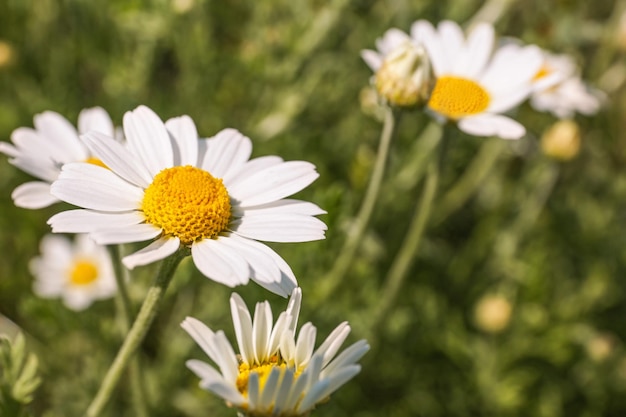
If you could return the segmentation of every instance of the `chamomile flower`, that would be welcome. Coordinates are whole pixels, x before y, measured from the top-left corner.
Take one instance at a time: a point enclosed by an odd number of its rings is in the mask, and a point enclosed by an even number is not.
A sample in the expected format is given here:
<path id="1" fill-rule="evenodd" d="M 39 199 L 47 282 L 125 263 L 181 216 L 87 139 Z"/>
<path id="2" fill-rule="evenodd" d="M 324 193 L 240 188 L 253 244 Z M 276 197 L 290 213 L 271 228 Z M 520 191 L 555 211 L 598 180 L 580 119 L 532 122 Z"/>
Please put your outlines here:
<path id="1" fill-rule="evenodd" d="M 24 183 L 16 188 L 12 194 L 15 205 L 22 208 L 35 209 L 47 207 L 59 200 L 50 193 L 50 185 L 59 175 L 62 165 L 69 162 L 82 161 L 99 164 L 79 138 L 79 133 L 84 133 L 90 130 L 96 130 L 108 135 L 114 135 L 114 126 L 107 112 L 100 107 L 81 110 L 78 119 L 78 130 L 66 119 L 58 113 L 47 111 L 34 116 L 34 128 L 21 127 L 13 131 L 11 137 L 12 144 L 0 142 L 0 151 L 10 157 L 9 162 L 29 174 L 41 180 Z"/>
<path id="2" fill-rule="evenodd" d="M 326 213 L 313 203 L 284 198 L 309 186 L 318 176 L 313 164 L 302 161 L 284 161 L 275 155 L 249 159 L 252 149 L 251 140 L 234 129 L 225 129 L 210 139 L 199 139 L 195 124 L 188 116 L 170 119 L 165 123 L 149 108 L 141 106 L 124 115 L 123 126 L 126 142 L 124 146 L 100 133 L 92 131 L 82 136 L 85 143 L 108 168 L 84 163 L 66 164 L 52 188 L 52 193 L 59 198 L 82 208 L 57 214 L 48 221 L 54 232 L 89 233 L 99 244 L 116 244 L 154 240 L 147 247 L 124 258 L 123 263 L 129 269 L 168 257 L 182 246 L 190 248 L 193 262 L 205 276 L 229 286 L 246 284 L 250 278 L 274 292 L 286 296 L 296 287 L 296 280 L 290 268 L 280 256 L 258 240 L 277 242 L 301 242 L 323 239 L 326 225 L 313 216 Z"/>
<path id="3" fill-rule="evenodd" d="M 83 310 L 91 305 L 93 301 L 112 297 L 115 293 L 117 288 L 112 263 L 106 248 L 97 244 L 85 234 L 76 235 L 74 242 L 63 236 L 49 235 L 44 236 L 40 243 L 41 255 L 32 259 L 28 266 L 35 279 L 33 286 L 34 292 L 42 298 L 61 298 L 66 306 L 73 310 Z"/>
<path id="4" fill-rule="evenodd" d="M 301 290 L 297 287 L 293 292 L 285 311 L 281 313 L 274 325 L 270 306 L 267 301 L 257 304 L 252 318 L 244 302 L 238 294 L 232 294 L 230 301 L 234 327 L 239 350 L 238 356 L 222 330 L 214 332 L 195 318 L 187 317 L 181 325 L 218 367 L 198 360 L 188 360 L 187 365 L 201 380 L 199 386 L 223 398 L 228 404 L 246 416 L 257 416 L 292 417 L 308 415 L 317 404 L 323 401 L 360 371 L 360 366 L 356 362 L 370 349 L 365 340 L 357 341 L 336 357 L 338 351 L 350 332 L 348 322 L 341 323 L 315 351 L 316 328 L 310 323 L 303 324 L 296 339 L 296 328 L 302 296 Z"/>
<path id="5" fill-rule="evenodd" d="M 451 21 L 441 21 L 436 29 L 428 21 L 420 20 L 412 24 L 411 37 L 416 41 L 423 44 L 429 55 L 436 82 L 427 105 L 429 111 L 442 122 L 449 121 L 457 123 L 459 129 L 469 134 L 479 136 L 498 136 L 505 139 L 517 139 L 525 135 L 525 128 L 519 123 L 508 117 L 501 114 L 512 109 L 528 97 L 532 90 L 532 79 L 539 70 L 542 62 L 541 50 L 534 46 L 521 47 L 510 45 L 502 45 L 494 50 L 494 30 L 491 25 L 484 23 L 478 24 L 465 36 L 459 25 Z"/>
<path id="6" fill-rule="evenodd" d="M 600 108 L 604 95 L 601 91 L 591 88 L 582 81 L 579 74 L 579 69 L 572 58 L 567 55 L 556 55 L 544 51 L 543 55 L 544 59 L 543 63 L 533 80 L 533 90 L 530 101 L 531 106 L 539 111 L 549 112 L 562 119 L 573 117 L 577 113 L 588 115 L 596 113 Z"/>

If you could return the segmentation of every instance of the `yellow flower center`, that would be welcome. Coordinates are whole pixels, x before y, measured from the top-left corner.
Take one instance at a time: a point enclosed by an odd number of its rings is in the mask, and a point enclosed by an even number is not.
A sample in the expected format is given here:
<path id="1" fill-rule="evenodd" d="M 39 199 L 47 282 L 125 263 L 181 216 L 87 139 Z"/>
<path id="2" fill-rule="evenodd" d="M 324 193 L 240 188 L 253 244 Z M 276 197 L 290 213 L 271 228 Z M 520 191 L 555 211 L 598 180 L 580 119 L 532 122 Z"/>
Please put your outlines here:
<path id="1" fill-rule="evenodd" d="M 75 262 L 74 266 L 70 273 L 70 280 L 71 284 L 79 286 L 87 285 L 95 281 L 98 277 L 98 269 L 96 265 L 92 262 L 87 260 L 80 260 Z"/>
<path id="2" fill-rule="evenodd" d="M 90 157 L 88 157 L 84 162 L 99 166 L 107 169 L 109 168 L 99 159 L 92 156 Z"/>
<path id="3" fill-rule="evenodd" d="M 228 193 L 221 179 L 216 179 L 209 173 L 201 169 L 189 165 L 164 169 L 154 177 L 152 184 L 146 189 L 142 204 L 142 208 L 147 222 L 163 229 L 164 235 L 177 236 L 183 244 L 188 245 L 198 240 L 215 238 L 226 229 L 231 215 L 231 207 Z"/>
<path id="4" fill-rule="evenodd" d="M 486 110 L 490 102 L 490 97 L 487 91 L 477 83 L 471 80 L 453 76 L 442 76 L 437 79 L 436 83 L 431 95 L 428 105 L 432 110 L 454 120 L 467 116 L 481 113 Z"/>
<path id="5" fill-rule="evenodd" d="M 552 73 L 552 68 L 544 64 L 540 68 L 533 78 L 533 81 L 536 81 L 547 76 L 548 75 Z"/>

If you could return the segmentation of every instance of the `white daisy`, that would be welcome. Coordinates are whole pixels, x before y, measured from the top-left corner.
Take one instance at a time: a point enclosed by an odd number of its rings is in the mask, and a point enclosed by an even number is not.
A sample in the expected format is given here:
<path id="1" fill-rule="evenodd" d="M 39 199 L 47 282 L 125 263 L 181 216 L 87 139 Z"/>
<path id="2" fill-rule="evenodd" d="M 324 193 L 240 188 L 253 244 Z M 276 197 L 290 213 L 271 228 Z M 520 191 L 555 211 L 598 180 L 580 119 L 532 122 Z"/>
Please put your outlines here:
<path id="1" fill-rule="evenodd" d="M 587 86 L 580 78 L 579 69 L 572 58 L 566 55 L 556 55 L 543 51 L 544 62 L 533 79 L 533 92 L 529 103 L 537 110 L 550 112 L 561 119 L 573 117 L 576 112 L 587 115 L 594 114 L 600 109 L 604 94 L 600 91 Z"/>
<path id="2" fill-rule="evenodd" d="M 296 326 L 299 314 L 302 294 L 298 287 L 293 293 L 286 310 L 280 314 L 274 326 L 271 308 L 267 301 L 256 305 L 253 321 L 245 304 L 239 295 L 232 294 L 230 301 L 234 327 L 240 354 L 236 355 L 223 331 L 214 332 L 195 318 L 187 317 L 181 325 L 192 337 L 217 366 L 217 368 L 199 360 L 188 360 L 187 365 L 201 380 L 199 386 L 223 398 L 228 404 L 248 416 L 259 416 L 292 417 L 306 415 L 319 403 L 325 400 L 335 391 L 358 373 L 361 367 L 356 363 L 370 348 L 365 340 L 358 341 L 336 356 L 338 351 L 350 332 L 348 322 L 341 323 L 315 351 L 316 328 L 310 323 L 304 323 L 296 339 Z"/>
<path id="3" fill-rule="evenodd" d="M 525 128 L 514 120 L 501 114 L 512 109 L 529 96 L 532 88 L 531 82 L 541 65 L 542 60 L 541 51 L 535 46 L 519 47 L 505 44 L 494 51 L 494 30 L 491 25 L 484 23 L 476 25 L 466 37 L 459 25 L 451 21 L 441 21 L 436 29 L 428 21 L 420 20 L 412 24 L 411 37 L 417 42 L 422 43 L 428 52 L 436 79 L 436 83 L 428 103 L 428 108 L 439 120 L 456 122 L 459 128 L 466 133 L 478 136 L 498 136 L 505 139 L 517 139 L 525 135 Z"/>
<path id="4" fill-rule="evenodd" d="M 285 162 L 277 156 L 267 156 L 249 160 L 252 149 L 251 140 L 233 129 L 225 129 L 210 139 L 199 139 L 195 125 L 188 115 L 171 119 L 165 123 L 149 108 L 142 106 L 124 115 L 125 146 L 95 131 L 81 136 L 89 148 L 109 169 L 85 163 L 66 164 L 51 191 L 60 199 L 83 208 L 57 214 L 49 220 L 54 232 L 89 233 L 99 244 L 117 244 L 157 239 L 145 248 L 124 258 L 122 263 L 130 269 L 162 259 L 174 253 L 182 245 L 190 248 L 194 263 L 205 276 L 229 286 L 246 284 L 250 278 L 274 292 L 286 296 L 296 287 L 296 279 L 286 262 L 271 249 L 257 240 L 276 242 L 301 242 L 323 239 L 326 225 L 313 216 L 326 213 L 313 203 L 284 198 L 303 189 L 319 177 L 313 164 L 302 161 Z"/>
<path id="5" fill-rule="evenodd" d="M 65 305 L 69 308 L 75 310 L 82 310 L 90 306 L 93 301 L 112 297 L 115 293 L 117 288 L 111 259 L 105 247 L 98 245 L 86 235 L 76 235 L 74 242 L 62 236 L 47 235 L 41 240 L 40 245 L 41 256 L 33 258 L 29 264 L 30 271 L 36 278 L 33 285 L 34 293 L 43 298 L 62 298 Z"/>
<path id="6" fill-rule="evenodd" d="M 50 193 L 50 184 L 58 177 L 62 165 L 69 162 L 84 161 L 96 164 L 101 163 L 94 158 L 79 138 L 79 133 L 84 133 L 90 130 L 96 130 L 109 135 L 114 135 L 114 126 L 107 112 L 100 107 L 81 110 L 78 119 L 78 131 L 69 121 L 59 114 L 51 111 L 42 112 L 34 117 L 34 128 L 21 127 L 13 131 L 11 137 L 13 145 L 0 141 L 0 151 L 10 157 L 9 162 L 31 175 L 42 180 L 24 183 L 16 188 L 12 194 L 15 205 L 23 208 L 36 209 L 49 206 L 59 200 Z"/>

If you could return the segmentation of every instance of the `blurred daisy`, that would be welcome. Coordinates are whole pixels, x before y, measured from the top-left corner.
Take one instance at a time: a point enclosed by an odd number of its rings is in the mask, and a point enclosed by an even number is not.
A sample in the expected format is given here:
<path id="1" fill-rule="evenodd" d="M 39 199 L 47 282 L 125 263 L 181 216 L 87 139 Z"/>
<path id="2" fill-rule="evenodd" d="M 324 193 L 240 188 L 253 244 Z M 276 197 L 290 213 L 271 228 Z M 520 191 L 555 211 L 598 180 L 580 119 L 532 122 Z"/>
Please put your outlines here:
<path id="1" fill-rule="evenodd" d="M 248 416 L 270 416 L 291 417 L 307 415 L 319 403 L 326 400 L 335 391 L 358 373 L 361 367 L 356 363 L 370 348 L 365 340 L 357 341 L 336 357 L 338 351 L 350 332 L 347 322 L 341 323 L 315 351 L 316 328 L 310 323 L 303 325 L 296 339 L 296 326 L 299 314 L 302 294 L 298 287 L 293 293 L 286 310 L 280 314 L 274 326 L 270 306 L 267 301 L 257 304 L 253 321 L 245 304 L 239 295 L 232 294 L 230 301 L 234 327 L 240 354 L 236 355 L 223 331 L 214 332 L 198 320 L 188 317 L 180 325 L 186 330 L 217 366 L 217 368 L 199 360 L 188 360 L 187 365 L 201 380 L 199 386 L 223 398 L 228 404 Z"/>
<path id="2" fill-rule="evenodd" d="M 530 101 L 531 105 L 537 110 L 549 112 L 562 119 L 573 117 L 576 112 L 586 115 L 595 114 L 600 108 L 604 95 L 601 91 L 589 87 L 582 81 L 579 75 L 579 70 L 572 58 L 566 55 L 555 55 L 544 51 L 543 55 L 544 59 L 543 63 L 533 80 L 533 90 Z"/>
<path id="3" fill-rule="evenodd" d="M 42 112 L 34 117 L 34 128 L 21 127 L 13 131 L 11 137 L 13 145 L 0 141 L 0 151 L 10 157 L 9 162 L 29 174 L 41 180 L 24 183 L 16 188 L 12 193 L 12 197 L 16 206 L 31 209 L 39 209 L 60 201 L 50 193 L 50 185 L 58 176 L 63 164 L 70 162 L 82 161 L 97 164 L 102 163 L 94 158 L 79 138 L 79 133 L 84 133 L 90 130 L 95 130 L 110 135 L 114 135 L 114 126 L 107 112 L 100 107 L 81 110 L 78 119 L 78 131 L 69 121 L 59 114 L 51 111 Z"/>
<path id="4" fill-rule="evenodd" d="M 301 242 L 323 239 L 326 225 L 313 216 L 326 213 L 313 203 L 284 198 L 305 188 L 319 176 L 313 164 L 302 161 L 285 162 L 275 155 L 249 160 L 252 149 L 251 140 L 233 129 L 225 129 L 210 139 L 198 139 L 195 123 L 187 116 L 170 119 L 165 123 L 149 108 L 142 106 L 125 114 L 123 124 L 127 147 L 93 130 L 82 137 L 89 148 L 109 169 L 86 163 L 66 164 L 51 191 L 60 199 L 83 208 L 57 214 L 48 221 L 54 232 L 89 233 L 99 244 L 117 244 L 157 239 L 145 248 L 124 258 L 122 263 L 130 269 L 162 259 L 174 253 L 181 245 L 190 248 L 194 264 L 207 277 L 229 286 L 246 284 L 250 278 L 277 294 L 288 296 L 296 285 L 295 277 L 286 262 L 271 249 L 257 240 L 276 242 Z"/>
<path id="5" fill-rule="evenodd" d="M 376 73 L 381 68 L 386 57 L 403 44 L 407 42 L 411 42 L 411 39 L 408 34 L 396 28 L 391 28 L 384 33 L 384 35 L 376 40 L 376 46 L 377 50 L 371 50 L 367 49 L 361 51 L 361 57 L 370 68 Z"/>
<path id="6" fill-rule="evenodd" d="M 505 44 L 494 51 L 494 30 L 491 25 L 484 23 L 476 25 L 466 37 L 459 25 L 451 21 L 441 21 L 436 29 L 427 21 L 419 20 L 411 27 L 411 37 L 416 41 L 422 43 L 428 52 L 436 79 L 436 83 L 428 103 L 428 108 L 438 120 L 456 122 L 460 130 L 472 135 L 481 136 L 498 136 L 505 139 L 517 139 L 525 135 L 525 128 L 514 120 L 501 114 L 512 109 L 529 96 L 532 88 L 531 81 L 540 68 L 542 61 L 541 51 L 535 46 L 519 47 Z"/>
<path id="7" fill-rule="evenodd" d="M 29 264 L 30 271 L 35 277 L 33 288 L 35 293 L 42 298 L 62 298 L 65 305 L 72 310 L 82 310 L 90 306 L 93 301 L 112 297 L 115 293 L 117 287 L 111 260 L 105 247 L 98 245 L 86 235 L 76 235 L 74 242 L 62 236 L 46 235 L 41 241 L 40 246 L 41 256 L 33 258 Z"/>

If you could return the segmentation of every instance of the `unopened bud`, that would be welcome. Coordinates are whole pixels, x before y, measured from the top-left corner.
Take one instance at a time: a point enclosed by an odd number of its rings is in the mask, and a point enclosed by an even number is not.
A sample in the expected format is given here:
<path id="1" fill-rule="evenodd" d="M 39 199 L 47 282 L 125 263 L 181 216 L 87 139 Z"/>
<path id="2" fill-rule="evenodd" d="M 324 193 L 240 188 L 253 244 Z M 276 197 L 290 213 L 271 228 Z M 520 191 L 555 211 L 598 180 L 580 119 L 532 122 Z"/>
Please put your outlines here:
<path id="1" fill-rule="evenodd" d="M 12 46 L 8 43 L 4 41 L 0 40 L 0 68 L 10 65 L 13 61 L 14 56 L 14 52 Z"/>
<path id="2" fill-rule="evenodd" d="M 579 153 L 581 142 L 579 126 L 572 120 L 566 119 L 558 121 L 545 131 L 541 139 L 541 148 L 544 154 L 558 160 L 567 161 L 575 157 Z"/>
<path id="3" fill-rule="evenodd" d="M 428 56 L 424 48 L 420 45 L 415 45 L 409 41 L 405 41 L 387 55 L 376 75 L 375 85 L 378 93 L 392 105 L 403 107 L 408 107 L 426 103 L 431 93 L 434 81 Z"/>
<path id="4" fill-rule="evenodd" d="M 512 310 L 511 303 L 503 295 L 488 295 L 479 300 L 476 306 L 474 314 L 474 319 L 477 327 L 486 332 L 493 333 L 499 333 L 507 327 L 510 321 Z"/>

